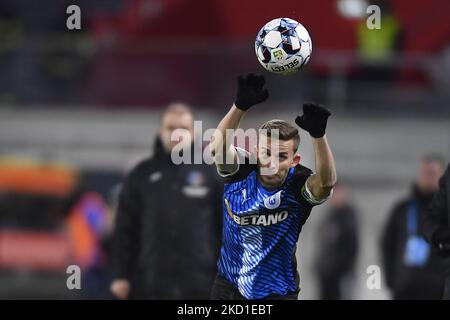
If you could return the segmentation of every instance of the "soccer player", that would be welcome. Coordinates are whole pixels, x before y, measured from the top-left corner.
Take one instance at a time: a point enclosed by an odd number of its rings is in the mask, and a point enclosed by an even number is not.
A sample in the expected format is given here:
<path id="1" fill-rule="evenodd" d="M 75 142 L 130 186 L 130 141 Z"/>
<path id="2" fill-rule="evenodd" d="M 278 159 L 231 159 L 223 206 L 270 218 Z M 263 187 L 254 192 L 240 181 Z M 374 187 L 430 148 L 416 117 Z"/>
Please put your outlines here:
<path id="1" fill-rule="evenodd" d="M 218 273 L 211 294 L 211 299 L 284 299 L 297 300 L 299 291 L 299 278 L 295 257 L 296 245 L 302 226 L 308 217 L 313 206 L 323 203 L 331 195 L 336 179 L 335 163 L 325 135 L 326 124 L 330 113 L 326 108 L 315 104 L 303 104 L 303 115 L 294 119 L 298 126 L 311 134 L 315 153 L 316 173 L 299 164 L 300 157 L 296 152 L 300 142 L 298 130 L 287 122 L 280 120 L 271 120 L 261 125 L 258 136 L 258 143 L 252 154 L 231 144 L 233 139 L 226 135 L 227 129 L 236 130 L 242 118 L 253 105 L 263 102 L 268 98 L 268 91 L 264 89 L 265 81 L 263 76 L 250 74 L 244 77 L 239 76 L 237 97 L 234 104 L 219 124 L 211 143 L 211 148 L 219 175 L 224 178 L 223 209 L 223 228 L 221 254 L 218 263 Z M 278 144 L 277 153 L 271 154 L 273 143 Z M 272 136 L 272 130 L 278 130 L 278 134 Z M 265 174 L 271 169 L 275 169 L 275 173 Z"/>

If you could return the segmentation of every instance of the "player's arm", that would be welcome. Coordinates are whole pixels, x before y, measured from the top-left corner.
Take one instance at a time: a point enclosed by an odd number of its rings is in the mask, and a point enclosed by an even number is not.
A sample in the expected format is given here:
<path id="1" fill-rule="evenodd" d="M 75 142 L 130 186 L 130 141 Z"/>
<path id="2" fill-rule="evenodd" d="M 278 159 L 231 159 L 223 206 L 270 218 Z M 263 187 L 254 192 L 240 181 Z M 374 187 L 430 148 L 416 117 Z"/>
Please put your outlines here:
<path id="1" fill-rule="evenodd" d="M 234 130 L 238 128 L 240 122 L 246 111 L 237 108 L 234 103 L 228 112 L 220 122 L 213 136 L 211 144 L 211 150 L 214 161 L 220 173 L 231 173 L 237 171 L 236 151 L 232 144 L 234 135 L 226 134 L 227 130 Z"/>
<path id="2" fill-rule="evenodd" d="M 265 81 L 263 76 L 251 74 L 244 77 L 238 76 L 238 90 L 235 102 L 228 112 L 220 122 L 213 136 L 210 146 L 211 152 L 215 163 L 220 173 L 234 173 L 238 168 L 237 158 L 235 149 L 232 145 L 234 138 L 234 130 L 237 129 L 242 118 L 249 108 L 254 105 L 265 101 L 268 97 L 268 91 L 264 89 Z"/>
<path id="3" fill-rule="evenodd" d="M 311 176 L 307 181 L 307 186 L 310 191 L 316 200 L 321 200 L 326 199 L 330 194 L 332 189 L 336 182 L 336 172 L 334 159 L 326 138 L 326 136 L 319 138 L 313 138 L 312 141 L 314 147 L 315 157 L 315 165 L 316 173 Z"/>
<path id="4" fill-rule="evenodd" d="M 306 187 L 313 197 L 315 201 L 320 202 L 326 199 L 330 194 L 337 180 L 335 164 L 334 158 L 328 143 L 325 133 L 327 121 L 328 117 L 332 114 L 324 107 L 317 104 L 310 103 L 303 105 L 303 115 L 296 118 L 297 125 L 311 134 L 315 155 L 315 165 L 316 173 L 310 176 L 306 182 Z"/>

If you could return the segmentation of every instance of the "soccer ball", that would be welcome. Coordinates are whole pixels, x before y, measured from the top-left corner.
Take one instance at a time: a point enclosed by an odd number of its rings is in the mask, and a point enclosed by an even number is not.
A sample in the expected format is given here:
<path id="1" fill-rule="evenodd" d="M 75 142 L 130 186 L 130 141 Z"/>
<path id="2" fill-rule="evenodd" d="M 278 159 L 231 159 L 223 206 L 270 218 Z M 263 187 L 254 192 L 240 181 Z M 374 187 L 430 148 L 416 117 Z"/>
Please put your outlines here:
<path id="1" fill-rule="evenodd" d="M 264 68 L 270 72 L 281 74 L 289 74 L 297 72 L 301 67 L 307 63 L 310 58 L 312 51 L 312 42 L 308 32 L 304 26 L 295 20 L 288 18 L 277 18 L 264 25 L 258 33 L 255 42 L 255 50 L 258 60 Z"/>

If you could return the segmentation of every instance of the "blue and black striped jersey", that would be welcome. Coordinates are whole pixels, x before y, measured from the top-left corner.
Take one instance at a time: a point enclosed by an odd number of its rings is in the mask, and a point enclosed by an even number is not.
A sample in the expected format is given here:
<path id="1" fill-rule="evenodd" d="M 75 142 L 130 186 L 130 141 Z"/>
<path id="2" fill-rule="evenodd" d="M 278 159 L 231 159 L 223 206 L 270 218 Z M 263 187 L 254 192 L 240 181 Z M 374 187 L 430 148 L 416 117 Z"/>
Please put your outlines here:
<path id="1" fill-rule="evenodd" d="M 220 174 L 225 180 L 223 199 L 223 228 L 221 254 L 218 263 L 219 274 L 232 283 L 245 298 L 252 299 L 263 298 L 272 294 L 282 295 L 297 292 L 299 284 L 299 279 L 295 255 L 296 245 L 302 226 L 308 217 L 313 206 L 320 203 L 314 199 L 306 186 L 306 180 L 312 174 L 311 170 L 301 165 L 291 168 L 285 181 L 277 190 L 271 191 L 266 190 L 257 180 L 257 164 L 248 164 L 250 154 L 242 149 L 236 148 L 240 164 L 238 170 L 231 174 Z"/>

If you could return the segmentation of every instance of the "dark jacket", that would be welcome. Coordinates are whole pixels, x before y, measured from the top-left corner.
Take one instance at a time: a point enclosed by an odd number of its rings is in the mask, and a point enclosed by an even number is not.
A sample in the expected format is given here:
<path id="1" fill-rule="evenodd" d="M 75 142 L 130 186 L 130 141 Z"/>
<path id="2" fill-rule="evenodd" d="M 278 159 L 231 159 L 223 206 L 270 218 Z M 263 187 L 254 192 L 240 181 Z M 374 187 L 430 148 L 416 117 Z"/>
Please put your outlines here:
<path id="1" fill-rule="evenodd" d="M 450 164 L 446 171 L 439 181 L 439 189 L 433 198 L 429 209 L 427 213 L 423 218 L 422 222 L 425 235 L 431 244 L 436 231 L 441 228 L 450 228 L 449 220 L 450 221 L 450 176 Z"/>
<path id="2" fill-rule="evenodd" d="M 415 185 L 410 196 L 396 204 L 391 212 L 383 232 L 381 247 L 385 279 L 388 287 L 393 291 L 395 298 L 400 299 L 428 298 L 439 299 L 443 288 L 443 265 L 441 260 L 437 255 L 436 248 L 430 247 L 429 256 L 423 265 L 412 266 L 405 263 L 405 252 L 408 240 L 412 235 L 408 228 L 408 213 L 412 204 L 416 205 L 418 217 L 415 223 L 417 226 L 417 232 L 413 234 L 423 238 L 424 236 L 424 231 L 420 223 L 424 216 L 434 194 L 422 194 Z"/>
<path id="3" fill-rule="evenodd" d="M 320 245 L 316 259 L 316 269 L 320 277 L 325 278 L 336 278 L 341 277 L 353 271 L 356 260 L 358 248 L 358 228 L 355 210 L 352 205 L 346 205 L 338 208 L 334 207 L 329 211 L 324 219 L 321 223 L 319 229 L 319 245 Z"/>
<path id="4" fill-rule="evenodd" d="M 185 299 L 208 298 L 216 271 L 216 264 L 220 249 L 221 227 L 221 186 L 217 180 L 214 166 L 205 165 L 173 164 L 169 154 L 164 151 L 158 138 L 156 142 L 154 156 L 139 163 L 128 175 L 124 183 L 120 194 L 114 235 L 112 260 L 115 279 L 124 278 L 131 280 L 133 296 L 140 298 L 170 299 L 174 298 Z"/>
<path id="5" fill-rule="evenodd" d="M 436 232 L 437 231 L 442 228 L 450 228 L 450 164 L 449 164 L 444 174 L 439 181 L 439 189 L 433 197 L 431 204 L 422 219 L 422 224 L 425 236 L 429 242 L 433 245 L 433 238 Z M 447 276 L 450 276 L 450 258 L 444 259 L 443 258 Z"/>

